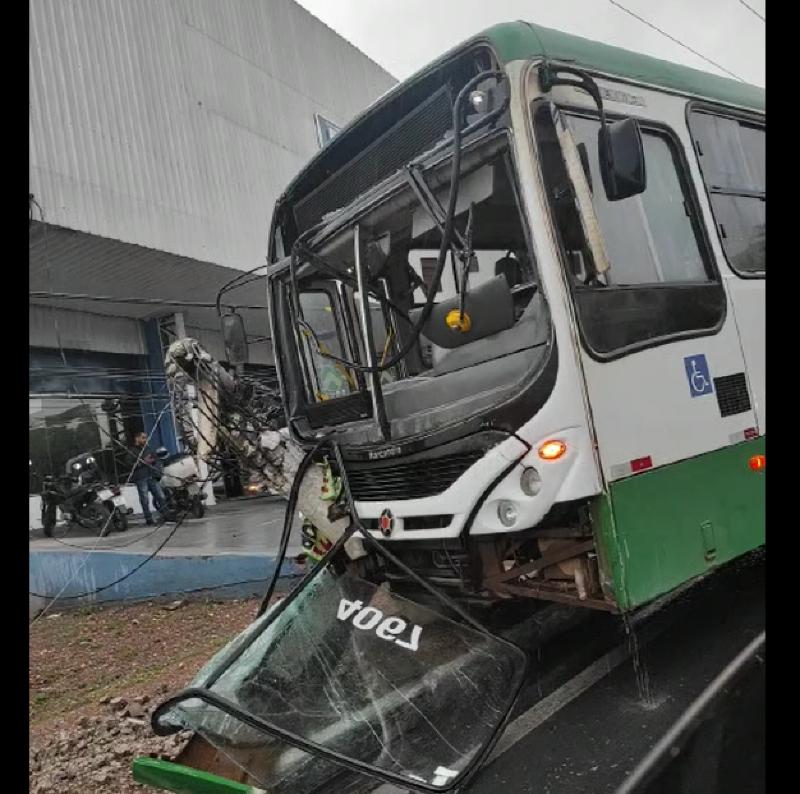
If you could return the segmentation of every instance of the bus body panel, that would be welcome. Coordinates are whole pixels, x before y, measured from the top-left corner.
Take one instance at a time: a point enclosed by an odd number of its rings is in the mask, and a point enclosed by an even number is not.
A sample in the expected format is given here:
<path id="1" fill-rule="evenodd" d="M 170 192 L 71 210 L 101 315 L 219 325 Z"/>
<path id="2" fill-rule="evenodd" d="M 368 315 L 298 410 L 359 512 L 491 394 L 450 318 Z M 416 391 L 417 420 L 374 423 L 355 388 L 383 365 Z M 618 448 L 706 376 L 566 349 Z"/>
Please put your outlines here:
<path id="1" fill-rule="evenodd" d="M 749 463 L 752 456 L 764 454 L 765 438 L 761 437 L 653 470 L 610 484 L 609 497 L 598 501 L 595 512 L 602 555 L 612 580 L 615 599 L 621 611 L 636 608 L 690 580 L 765 544 L 765 472 L 752 470 Z"/>
<path id="2" fill-rule="evenodd" d="M 747 372 L 735 318 L 728 305 L 721 328 L 716 332 L 670 341 L 608 361 L 599 361 L 581 345 L 581 359 L 595 427 L 604 477 L 610 482 L 632 474 L 630 462 L 650 459 L 652 467 L 673 463 L 725 447 L 741 439 L 743 432 L 756 427 L 755 410 L 722 417 L 712 379 Z M 668 127 L 680 143 L 695 195 L 699 198 L 704 191 L 686 121 L 686 99 L 598 78 L 598 85 L 613 96 L 615 91 L 635 95 L 644 105 L 605 101 L 609 112 L 620 112 Z M 695 388 L 699 382 L 691 383 L 686 369 L 703 356 L 711 382 L 707 388 Z M 558 102 L 593 110 L 592 101 L 579 91 L 567 88 L 557 95 Z M 711 250 L 723 278 L 730 272 L 716 245 Z M 715 230 L 705 216 L 703 220 L 712 237 Z M 699 371 L 699 378 L 706 378 L 706 371 Z"/>
<path id="3" fill-rule="evenodd" d="M 668 125 L 680 142 L 716 265 L 726 291 L 727 309 L 721 328 L 714 333 L 671 341 L 608 361 L 599 361 L 579 342 L 579 356 L 607 492 L 594 501 L 593 515 L 598 554 L 619 609 L 630 610 L 765 543 L 765 472 L 750 469 L 750 457 L 764 452 L 764 281 L 736 277 L 724 257 L 703 185 L 686 120 L 686 98 L 598 78 L 597 83 L 613 97 L 615 90 L 643 101 L 643 105 L 624 105 L 607 99 L 607 109 Z M 749 410 L 722 417 L 712 378 L 745 372 L 752 402 Z M 692 389 L 685 360 L 704 355 L 714 390 Z M 551 93 L 559 104 L 593 110 L 592 102 L 578 91 L 558 88 Z M 539 263 L 547 276 L 549 268 L 562 268 L 555 257 L 542 257 Z M 535 99 L 537 86 L 529 71 L 528 100 Z M 647 468 L 637 472 L 630 467 L 633 461 Z"/>
<path id="4" fill-rule="evenodd" d="M 756 425 L 760 436 L 766 434 L 765 385 L 765 290 L 764 281 L 759 279 L 743 279 L 735 276 L 725 279 L 742 346 L 748 378 L 748 383 L 754 407 Z"/>

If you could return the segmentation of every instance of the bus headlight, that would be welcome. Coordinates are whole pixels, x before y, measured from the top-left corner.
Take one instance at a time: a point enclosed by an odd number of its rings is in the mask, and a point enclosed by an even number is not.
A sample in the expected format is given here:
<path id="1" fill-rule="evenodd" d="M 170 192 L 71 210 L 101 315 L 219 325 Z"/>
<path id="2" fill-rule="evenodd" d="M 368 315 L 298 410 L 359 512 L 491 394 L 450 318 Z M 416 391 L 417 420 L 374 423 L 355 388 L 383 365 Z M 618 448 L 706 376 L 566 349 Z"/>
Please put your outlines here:
<path id="1" fill-rule="evenodd" d="M 528 496 L 536 496 L 541 489 L 542 484 L 540 475 L 536 469 L 532 467 L 527 467 L 523 469 L 520 480 L 520 489 Z"/>
<path id="2" fill-rule="evenodd" d="M 498 518 L 503 525 L 507 527 L 511 527 L 516 523 L 518 516 L 516 505 L 512 501 L 503 500 L 498 503 L 497 512 Z"/>

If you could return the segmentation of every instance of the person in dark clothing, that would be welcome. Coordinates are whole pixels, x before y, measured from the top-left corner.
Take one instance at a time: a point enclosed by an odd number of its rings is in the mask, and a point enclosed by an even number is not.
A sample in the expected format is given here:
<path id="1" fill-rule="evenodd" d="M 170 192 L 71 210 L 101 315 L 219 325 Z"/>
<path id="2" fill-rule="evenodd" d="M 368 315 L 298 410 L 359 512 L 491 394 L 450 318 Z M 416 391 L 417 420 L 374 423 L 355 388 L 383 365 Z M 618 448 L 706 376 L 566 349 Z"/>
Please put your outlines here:
<path id="1" fill-rule="evenodd" d="M 148 435 L 142 432 L 137 434 L 134 440 L 134 445 L 130 452 L 135 462 L 132 471 L 130 481 L 136 486 L 145 519 L 147 525 L 153 525 L 153 521 L 149 503 L 149 498 L 152 493 L 154 507 L 161 513 L 165 504 L 165 497 L 158 480 L 157 458 L 153 450 L 147 447 Z"/>

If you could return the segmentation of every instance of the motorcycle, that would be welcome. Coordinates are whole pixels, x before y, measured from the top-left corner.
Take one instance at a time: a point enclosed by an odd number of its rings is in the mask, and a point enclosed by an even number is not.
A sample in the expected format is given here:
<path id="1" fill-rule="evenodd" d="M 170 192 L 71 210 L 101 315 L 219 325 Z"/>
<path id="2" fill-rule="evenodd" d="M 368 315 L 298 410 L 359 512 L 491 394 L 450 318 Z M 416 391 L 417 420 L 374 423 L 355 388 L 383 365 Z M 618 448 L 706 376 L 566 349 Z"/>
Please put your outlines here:
<path id="1" fill-rule="evenodd" d="M 98 472 L 94 456 L 85 454 L 71 459 L 66 463 L 66 474 L 59 476 L 48 475 L 43 478 L 41 497 L 41 520 L 44 533 L 48 538 L 53 536 L 59 509 L 68 522 L 96 532 L 104 537 L 113 529 L 123 531 L 127 530 L 129 509 L 118 487 L 97 483 Z"/>
<path id="2" fill-rule="evenodd" d="M 165 509 L 171 514 L 184 513 L 189 513 L 196 518 L 202 518 L 205 513 L 205 501 L 208 495 L 201 490 L 196 462 L 190 453 L 179 453 L 170 455 L 166 448 L 162 447 L 155 451 L 161 471 L 160 483 L 165 495 L 166 503 Z"/>
<path id="3" fill-rule="evenodd" d="M 111 484 L 103 480 L 95 457 L 89 452 L 68 461 L 67 468 L 77 479 L 81 485 L 94 485 L 97 490 L 97 497 L 106 507 L 111 515 L 111 519 L 114 530 L 122 532 L 128 530 L 128 515 L 134 511 L 128 506 L 119 486 Z"/>
<path id="4" fill-rule="evenodd" d="M 119 487 L 111 484 L 102 484 L 98 491 L 98 497 L 102 502 L 111 512 L 113 525 L 115 530 L 122 532 L 128 530 L 128 516 L 133 512 L 133 508 L 129 507 Z"/>

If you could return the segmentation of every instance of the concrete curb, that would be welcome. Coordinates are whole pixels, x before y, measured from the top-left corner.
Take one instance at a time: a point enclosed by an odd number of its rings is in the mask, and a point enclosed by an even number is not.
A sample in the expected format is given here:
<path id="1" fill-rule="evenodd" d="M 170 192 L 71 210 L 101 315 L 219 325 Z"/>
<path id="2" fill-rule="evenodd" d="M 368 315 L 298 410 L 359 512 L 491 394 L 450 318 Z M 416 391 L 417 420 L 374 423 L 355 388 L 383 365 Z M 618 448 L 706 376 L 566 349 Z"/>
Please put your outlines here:
<path id="1" fill-rule="evenodd" d="M 122 582 L 91 596 L 70 599 L 71 604 L 136 600 L 201 591 L 209 597 L 239 598 L 263 593 L 265 582 L 275 571 L 276 557 L 271 554 L 219 554 L 207 556 L 175 555 L 154 557 Z M 61 597 L 66 598 L 97 589 L 124 576 L 147 558 L 147 553 L 119 553 L 108 550 L 91 552 L 33 551 L 29 553 L 29 592 L 51 596 L 57 594 L 69 582 Z M 281 578 L 302 575 L 305 570 L 288 557 L 281 569 Z M 42 601 L 31 595 L 31 601 Z"/>

